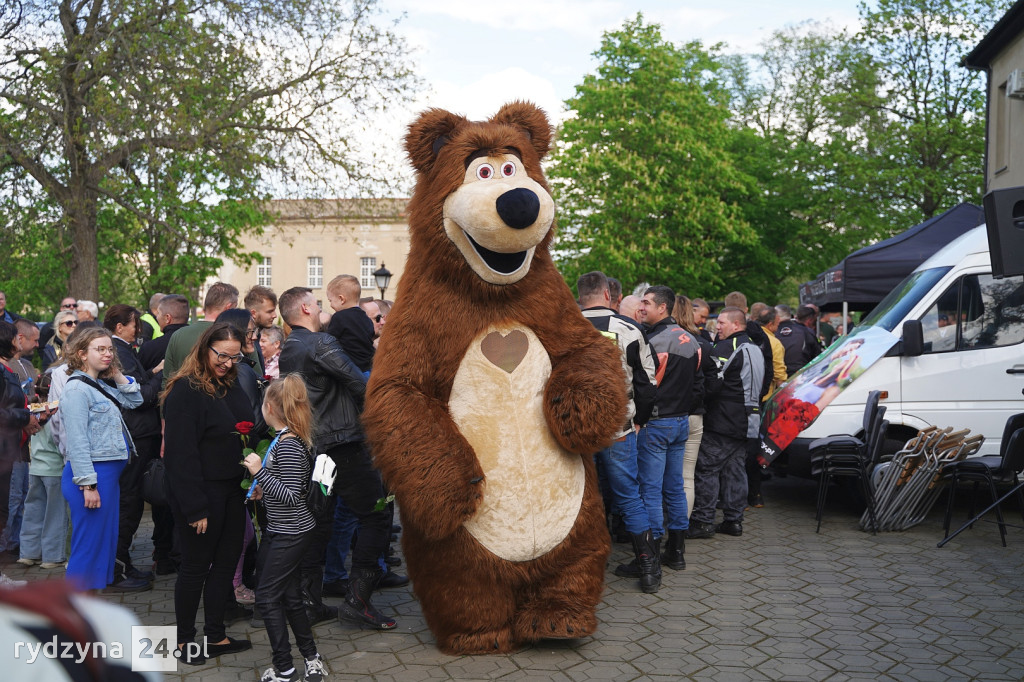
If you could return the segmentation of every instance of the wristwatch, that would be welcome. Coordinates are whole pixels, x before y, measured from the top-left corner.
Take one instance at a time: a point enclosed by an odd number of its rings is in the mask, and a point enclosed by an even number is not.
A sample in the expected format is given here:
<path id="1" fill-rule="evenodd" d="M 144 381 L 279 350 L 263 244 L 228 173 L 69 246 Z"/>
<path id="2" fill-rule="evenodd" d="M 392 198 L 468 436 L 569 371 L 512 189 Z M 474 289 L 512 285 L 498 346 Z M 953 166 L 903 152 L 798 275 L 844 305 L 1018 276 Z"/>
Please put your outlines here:
<path id="1" fill-rule="evenodd" d="M 98 488 L 97 487 L 96 484 L 89 484 L 91 485 L 80 486 L 80 490 L 83 491 L 87 490 L 94 491 Z"/>

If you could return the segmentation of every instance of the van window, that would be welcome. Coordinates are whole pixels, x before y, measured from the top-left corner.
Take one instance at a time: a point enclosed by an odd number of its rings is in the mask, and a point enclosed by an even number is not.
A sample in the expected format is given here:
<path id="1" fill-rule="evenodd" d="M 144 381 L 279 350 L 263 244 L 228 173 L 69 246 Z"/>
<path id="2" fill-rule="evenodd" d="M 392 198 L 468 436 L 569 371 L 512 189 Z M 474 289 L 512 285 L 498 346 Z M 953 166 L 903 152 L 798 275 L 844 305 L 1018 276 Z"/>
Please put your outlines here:
<path id="1" fill-rule="evenodd" d="M 996 279 L 989 274 L 965 276 L 948 288 L 921 319 L 923 328 L 925 353 L 936 353 L 957 350 L 967 350 L 1014 345 L 1024 341 L 1024 276 Z"/>
<path id="2" fill-rule="evenodd" d="M 906 316 L 952 267 L 946 266 L 913 272 L 890 292 L 864 319 L 858 328 L 873 326 L 877 326 L 891 332 L 895 330 L 897 326 Z"/>
<path id="3" fill-rule="evenodd" d="M 957 281 L 947 289 L 921 319 L 923 329 L 924 353 L 935 353 L 953 351 L 957 348 L 957 329 L 958 311 L 962 279 Z"/>
<path id="4" fill-rule="evenodd" d="M 1014 345 L 1024 341 L 1024 277 L 1020 276 L 996 279 L 989 274 L 965 276 L 962 281 L 960 304 L 960 318 L 961 324 L 959 350 L 967 350 Z"/>

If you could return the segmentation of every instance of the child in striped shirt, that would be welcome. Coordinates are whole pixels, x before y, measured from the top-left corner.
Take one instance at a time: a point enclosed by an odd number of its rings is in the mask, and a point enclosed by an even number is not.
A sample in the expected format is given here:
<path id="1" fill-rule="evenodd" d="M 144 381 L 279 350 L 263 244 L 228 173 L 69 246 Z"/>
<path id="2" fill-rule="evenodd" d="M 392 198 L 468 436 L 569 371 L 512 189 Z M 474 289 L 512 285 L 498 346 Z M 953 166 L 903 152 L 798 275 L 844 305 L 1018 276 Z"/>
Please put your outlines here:
<path id="1" fill-rule="evenodd" d="M 325 663 L 318 653 L 301 595 L 299 567 L 311 541 L 315 520 L 306 503 L 306 492 L 310 484 L 313 461 L 311 453 L 312 413 L 304 381 L 297 375 L 289 375 L 272 382 L 267 389 L 263 405 L 265 422 L 279 432 L 263 461 L 256 453 L 246 457 L 243 464 L 252 473 L 266 511 L 267 518 L 257 559 L 258 584 L 255 603 L 264 620 L 272 649 L 273 667 L 267 669 L 261 678 L 261 682 L 289 682 L 300 679 L 312 682 L 320 682 L 328 673 Z M 294 666 L 288 634 L 289 624 L 305 662 L 304 676 L 300 677 Z"/>

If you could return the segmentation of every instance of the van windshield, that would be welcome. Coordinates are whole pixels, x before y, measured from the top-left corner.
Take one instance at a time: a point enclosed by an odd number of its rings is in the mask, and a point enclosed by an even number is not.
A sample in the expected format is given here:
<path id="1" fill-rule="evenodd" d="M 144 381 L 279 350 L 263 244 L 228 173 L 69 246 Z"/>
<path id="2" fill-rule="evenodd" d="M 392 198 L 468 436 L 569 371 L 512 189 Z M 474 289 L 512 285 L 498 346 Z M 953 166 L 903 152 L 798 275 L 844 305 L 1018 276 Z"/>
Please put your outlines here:
<path id="1" fill-rule="evenodd" d="M 891 291 L 871 312 L 858 327 L 876 326 L 892 332 L 906 316 L 952 267 L 946 266 L 913 272 Z"/>

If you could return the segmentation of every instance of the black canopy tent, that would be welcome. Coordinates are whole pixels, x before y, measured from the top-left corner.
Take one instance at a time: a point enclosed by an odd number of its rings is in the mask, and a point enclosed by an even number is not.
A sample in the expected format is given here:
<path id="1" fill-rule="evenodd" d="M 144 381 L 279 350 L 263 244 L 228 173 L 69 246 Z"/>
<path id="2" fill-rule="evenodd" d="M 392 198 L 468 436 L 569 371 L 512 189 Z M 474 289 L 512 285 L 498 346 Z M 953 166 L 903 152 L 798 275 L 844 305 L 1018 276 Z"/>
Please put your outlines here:
<path id="1" fill-rule="evenodd" d="M 942 213 L 893 237 L 858 250 L 816 278 L 800 286 L 800 304 L 815 304 L 823 311 L 843 311 L 844 319 L 848 311 L 869 311 L 876 305 L 901 281 L 924 261 L 955 239 L 985 221 L 983 209 L 973 204 L 964 202 Z"/>

